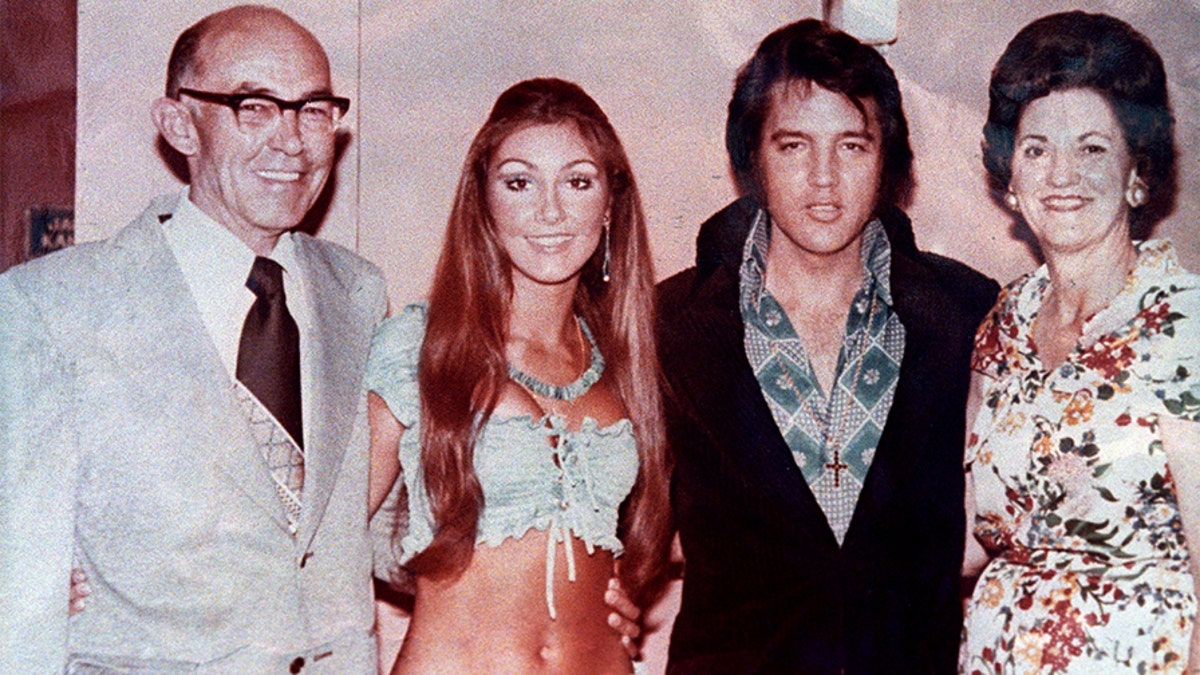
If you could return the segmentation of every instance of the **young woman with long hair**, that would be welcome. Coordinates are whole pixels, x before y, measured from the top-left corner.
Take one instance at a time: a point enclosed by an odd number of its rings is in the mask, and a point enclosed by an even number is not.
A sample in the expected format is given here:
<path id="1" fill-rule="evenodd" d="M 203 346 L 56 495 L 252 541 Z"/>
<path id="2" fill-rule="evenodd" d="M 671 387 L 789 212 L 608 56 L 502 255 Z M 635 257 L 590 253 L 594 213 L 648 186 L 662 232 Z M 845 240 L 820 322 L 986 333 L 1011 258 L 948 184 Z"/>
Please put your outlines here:
<path id="1" fill-rule="evenodd" d="M 670 542 L 668 472 L 654 341 L 653 274 L 640 198 L 623 147 L 602 109 L 578 86 L 555 78 L 521 82 L 502 93 L 467 154 L 427 306 L 411 306 L 378 329 L 367 379 L 372 430 L 372 508 L 379 506 L 403 466 L 410 521 L 400 545 L 401 558 L 416 578 L 416 601 L 409 630 L 393 672 L 629 672 L 632 667 L 617 633 L 608 627 L 604 597 L 618 554 L 621 585 L 635 603 L 645 606 L 661 576 Z"/>

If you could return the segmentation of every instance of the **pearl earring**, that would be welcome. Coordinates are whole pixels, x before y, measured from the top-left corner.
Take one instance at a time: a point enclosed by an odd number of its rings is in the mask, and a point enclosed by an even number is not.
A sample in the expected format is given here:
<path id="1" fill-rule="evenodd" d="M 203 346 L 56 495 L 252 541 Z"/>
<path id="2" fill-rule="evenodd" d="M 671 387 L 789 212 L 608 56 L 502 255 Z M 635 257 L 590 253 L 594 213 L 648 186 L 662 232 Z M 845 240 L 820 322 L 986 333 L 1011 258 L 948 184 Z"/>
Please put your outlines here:
<path id="1" fill-rule="evenodd" d="M 1127 189 L 1125 193 L 1125 197 L 1128 204 L 1133 208 L 1138 208 L 1146 204 L 1149 198 L 1148 187 L 1140 178 L 1136 178 Z"/>
<path id="2" fill-rule="evenodd" d="M 1004 203 L 1011 211 L 1020 213 L 1020 204 L 1017 196 L 1010 188 L 1004 196 Z"/>

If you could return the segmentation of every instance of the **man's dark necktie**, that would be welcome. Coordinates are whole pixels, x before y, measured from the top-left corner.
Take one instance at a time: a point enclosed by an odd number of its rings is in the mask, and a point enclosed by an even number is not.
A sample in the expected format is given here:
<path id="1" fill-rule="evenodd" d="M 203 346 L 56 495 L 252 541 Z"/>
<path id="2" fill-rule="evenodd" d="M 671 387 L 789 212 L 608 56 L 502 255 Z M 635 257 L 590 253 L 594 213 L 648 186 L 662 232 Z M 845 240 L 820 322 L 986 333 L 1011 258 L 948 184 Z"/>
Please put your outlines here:
<path id="1" fill-rule="evenodd" d="M 260 256 L 256 258 L 245 285 L 257 296 L 247 315 L 240 339 L 236 370 L 236 376 L 275 417 L 299 447 L 303 449 L 301 406 L 299 330 L 287 308 L 282 276 L 282 267 L 274 261 Z"/>

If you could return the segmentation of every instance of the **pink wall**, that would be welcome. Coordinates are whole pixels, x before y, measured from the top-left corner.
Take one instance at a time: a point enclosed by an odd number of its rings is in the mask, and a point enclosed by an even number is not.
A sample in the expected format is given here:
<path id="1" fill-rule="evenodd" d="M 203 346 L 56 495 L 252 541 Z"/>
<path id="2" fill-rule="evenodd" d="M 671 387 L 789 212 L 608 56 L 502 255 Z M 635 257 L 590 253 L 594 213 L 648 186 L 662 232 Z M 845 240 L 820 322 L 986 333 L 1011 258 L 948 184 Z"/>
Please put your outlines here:
<path id="1" fill-rule="evenodd" d="M 285 6 L 318 34 L 332 55 L 336 87 L 355 98 L 349 125 L 353 138 L 337 173 L 336 194 L 322 234 L 356 249 L 385 268 L 395 304 L 419 299 L 425 292 L 465 148 L 498 93 L 519 78 L 552 74 L 580 82 L 606 109 L 625 142 L 643 192 L 660 277 L 689 264 L 696 226 L 732 196 L 722 143 L 724 111 L 734 71 L 764 34 L 785 21 L 820 12 L 820 1 L 673 0 L 659 3 L 554 3 L 513 13 L 511 4 L 497 1 L 435 0 L 402 3 L 362 0 L 359 7 L 308 0 Z M 1166 58 L 1179 124 L 1181 189 L 1178 210 L 1158 231 L 1174 239 L 1189 266 L 1200 269 L 1200 73 L 1200 6 L 1196 0 L 1164 2 L 1039 0 L 1023 3 L 995 3 L 982 0 L 900 3 L 899 41 L 886 52 L 901 81 L 917 156 L 918 190 L 912 212 L 920 246 L 962 259 L 1004 282 L 1034 265 L 1030 251 L 1012 236 L 1010 217 L 988 200 L 978 151 L 989 69 L 1015 30 L 1035 16 L 1076 6 L 1124 16 L 1150 37 Z M 203 0 L 166 6 L 126 0 L 83 0 L 80 4 L 79 120 L 77 218 L 81 239 L 104 237 L 137 214 L 151 195 L 177 187 L 155 154 L 147 106 L 160 91 L 165 58 L 176 30 L 227 1 Z"/>

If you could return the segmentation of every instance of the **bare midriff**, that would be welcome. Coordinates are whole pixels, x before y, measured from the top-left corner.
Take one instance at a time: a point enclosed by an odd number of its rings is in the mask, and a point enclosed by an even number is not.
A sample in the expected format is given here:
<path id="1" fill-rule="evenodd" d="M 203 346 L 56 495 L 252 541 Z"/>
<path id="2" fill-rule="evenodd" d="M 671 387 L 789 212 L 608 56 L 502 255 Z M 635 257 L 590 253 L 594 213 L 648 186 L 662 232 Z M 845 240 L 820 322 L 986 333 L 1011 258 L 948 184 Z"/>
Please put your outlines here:
<path id="1" fill-rule="evenodd" d="M 547 605 L 546 582 L 547 532 L 532 530 L 517 540 L 509 539 L 495 547 L 479 545 L 469 566 L 458 579 L 439 582 L 419 576 L 413 616 L 392 674 L 459 673 L 628 674 L 633 670 L 617 633 L 606 624 L 610 610 L 602 600 L 613 571 L 613 555 L 597 547 L 590 556 L 584 543 L 573 536 L 568 537 L 574 553 L 575 581 L 569 581 L 564 543 L 555 544 L 554 585 L 555 618 L 551 618 Z"/>

